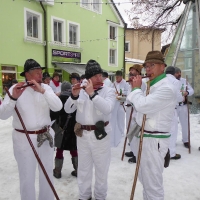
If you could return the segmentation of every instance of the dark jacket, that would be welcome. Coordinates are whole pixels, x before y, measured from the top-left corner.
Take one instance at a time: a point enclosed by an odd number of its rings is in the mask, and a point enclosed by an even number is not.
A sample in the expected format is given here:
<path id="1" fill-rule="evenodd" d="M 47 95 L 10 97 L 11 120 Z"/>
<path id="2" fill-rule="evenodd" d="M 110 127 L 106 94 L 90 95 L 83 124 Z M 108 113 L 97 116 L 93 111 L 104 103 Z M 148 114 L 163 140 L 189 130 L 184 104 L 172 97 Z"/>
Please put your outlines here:
<path id="1" fill-rule="evenodd" d="M 63 104 L 63 108 L 58 112 L 52 112 L 51 110 L 51 118 L 52 120 L 56 119 L 56 123 L 58 123 L 62 129 L 63 127 L 64 129 L 65 124 L 67 120 L 68 115 L 71 115 L 71 118 L 70 118 L 63 136 L 62 140 L 61 147 L 57 147 L 60 149 L 65 150 L 77 150 L 76 140 L 76 136 L 74 132 L 74 128 L 76 121 L 75 119 L 76 115 L 76 111 L 72 113 L 68 114 L 66 113 L 64 109 L 64 105 L 66 101 L 70 95 L 69 92 L 62 92 L 60 96 L 59 97 L 61 100 Z"/>

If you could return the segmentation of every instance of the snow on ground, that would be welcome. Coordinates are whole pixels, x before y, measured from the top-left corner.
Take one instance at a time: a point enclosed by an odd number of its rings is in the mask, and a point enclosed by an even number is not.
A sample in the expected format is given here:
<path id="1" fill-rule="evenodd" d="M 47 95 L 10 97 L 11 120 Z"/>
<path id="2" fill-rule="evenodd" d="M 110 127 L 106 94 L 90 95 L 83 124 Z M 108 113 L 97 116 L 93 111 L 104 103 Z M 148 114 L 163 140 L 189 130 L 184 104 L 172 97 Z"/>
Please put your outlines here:
<path id="1" fill-rule="evenodd" d="M 171 160 L 169 168 L 165 169 L 163 174 L 164 178 L 165 200 L 200 200 L 200 152 L 198 148 L 200 145 L 200 114 L 192 114 L 190 118 L 191 124 L 191 154 L 188 154 L 188 150 L 184 148 L 181 139 L 180 124 L 179 127 L 179 131 L 177 143 L 177 153 L 180 153 L 182 157 L 180 160 Z M 16 162 L 13 154 L 12 141 L 12 117 L 5 121 L 0 120 L 0 200 L 20 200 L 19 184 L 18 171 Z M 112 155 L 111 164 L 109 172 L 108 185 L 108 193 L 107 200 L 129 200 L 131 192 L 135 170 L 135 164 L 130 164 L 126 161 L 129 159 L 125 157 L 123 162 L 121 161 L 121 157 L 124 140 L 123 137 L 120 145 L 116 148 L 112 148 Z M 72 167 L 70 154 L 67 150 L 64 154 L 65 158 L 62 173 L 62 179 L 54 179 L 54 185 L 60 199 L 63 200 L 78 200 L 78 190 L 76 178 L 71 176 Z M 138 180 L 134 200 L 142 200 L 142 186 Z M 38 193 L 38 175 L 36 175 L 36 190 Z M 127 145 L 127 151 L 131 150 Z"/>

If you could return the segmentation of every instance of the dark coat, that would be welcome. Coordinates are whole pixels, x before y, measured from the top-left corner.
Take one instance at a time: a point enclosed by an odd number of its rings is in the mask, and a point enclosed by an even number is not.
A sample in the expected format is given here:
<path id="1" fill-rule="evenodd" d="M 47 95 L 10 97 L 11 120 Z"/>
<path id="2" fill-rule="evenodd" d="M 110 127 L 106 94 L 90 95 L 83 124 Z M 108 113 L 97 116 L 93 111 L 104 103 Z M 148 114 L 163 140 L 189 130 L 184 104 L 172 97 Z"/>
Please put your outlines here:
<path id="1" fill-rule="evenodd" d="M 67 116 L 70 115 L 71 115 L 71 117 L 68 122 L 66 130 L 64 132 L 63 138 L 62 140 L 61 147 L 57 147 L 60 149 L 65 150 L 77 150 L 76 140 L 76 136 L 74 132 L 74 128 L 76 121 L 75 119 L 76 115 L 76 111 L 72 113 L 69 114 L 65 112 L 64 107 L 64 105 L 69 96 L 69 93 L 67 92 L 62 92 L 60 96 L 60 98 L 63 104 L 63 108 L 58 112 L 52 112 L 51 110 L 51 118 L 52 120 L 56 119 L 56 123 L 58 123 L 62 129 L 63 127 L 64 129 L 65 124 L 67 120 Z"/>

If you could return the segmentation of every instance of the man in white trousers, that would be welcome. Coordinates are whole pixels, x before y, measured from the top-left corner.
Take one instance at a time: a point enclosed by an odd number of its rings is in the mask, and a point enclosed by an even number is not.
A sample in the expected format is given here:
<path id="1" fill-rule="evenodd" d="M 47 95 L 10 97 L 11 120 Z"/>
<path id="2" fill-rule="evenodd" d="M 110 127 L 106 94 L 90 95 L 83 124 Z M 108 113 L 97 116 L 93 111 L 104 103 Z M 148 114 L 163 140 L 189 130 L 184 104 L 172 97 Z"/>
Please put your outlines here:
<path id="1" fill-rule="evenodd" d="M 62 103 L 52 90 L 50 86 L 42 83 L 42 68 L 34 59 L 27 59 L 24 65 L 24 71 L 20 75 L 24 77 L 25 76 L 27 82 L 18 83 L 10 88 L 9 91 L 12 96 L 10 97 L 6 95 L 2 105 L 3 109 L 0 114 L 1 119 L 6 119 L 13 115 L 13 134 L 12 132 L 14 155 L 17 162 L 19 174 L 21 200 L 37 200 L 35 199 L 44 200 L 54 200 L 54 195 L 50 186 L 46 179 L 39 165 L 39 198 L 36 197 L 35 188 L 35 177 L 37 161 L 30 145 L 26 137 L 25 132 L 15 111 L 14 108 L 16 106 L 22 118 L 31 140 L 42 162 L 52 183 L 53 181 L 53 143 L 54 131 L 50 127 L 51 122 L 49 113 L 50 109 L 54 111 L 59 111 L 62 107 Z M 28 83 L 35 85 L 20 89 L 17 88 Z"/>
<path id="2" fill-rule="evenodd" d="M 181 125 L 182 131 L 182 141 L 185 147 L 188 148 L 189 148 L 188 137 L 188 115 L 187 102 L 184 100 L 183 102 L 179 102 L 178 106 L 177 107 L 177 112 L 179 120 Z M 191 96 L 194 94 L 194 90 L 193 89 L 189 83 L 186 79 L 181 77 L 181 70 L 177 67 L 175 67 L 175 76 L 180 82 L 181 87 L 180 88 L 181 91 L 183 96 L 186 98 L 186 97 Z M 187 91 L 186 89 L 187 87 Z"/>
<path id="3" fill-rule="evenodd" d="M 173 85 L 169 81 L 164 72 L 166 66 L 162 53 L 159 51 L 152 51 L 147 54 L 145 61 L 143 65 L 146 71 L 147 75 L 152 75 L 149 78 L 150 90 L 149 95 L 146 96 L 146 91 L 144 94 L 141 89 L 142 81 L 141 75 L 134 77 L 131 83 L 132 87 L 132 92 L 128 95 L 127 99 L 132 103 L 137 111 L 136 121 L 139 126 L 142 126 L 143 119 L 143 115 L 146 114 L 146 119 L 144 129 L 143 141 L 143 145 L 140 165 L 139 172 L 139 179 L 143 186 L 143 200 L 164 200 L 163 178 L 162 175 L 164 168 L 164 159 L 168 151 L 169 144 L 170 130 L 172 121 L 172 117 L 174 113 L 174 109 L 176 105 L 176 92 Z M 140 132 L 138 138 L 138 140 L 136 148 L 138 151 Z"/>
<path id="4" fill-rule="evenodd" d="M 64 108 L 67 113 L 71 113 L 77 110 L 76 117 L 77 124 L 74 127 L 79 126 L 79 130 L 81 133 L 77 134 L 78 164 L 79 162 L 78 171 L 79 200 L 87 200 L 92 198 L 92 187 L 93 165 L 95 169 L 95 178 L 94 195 L 96 200 L 105 200 L 107 195 L 107 178 L 110 162 L 111 155 L 110 144 L 110 134 L 111 130 L 110 119 L 112 110 L 113 110 L 116 99 L 115 96 L 115 92 L 112 88 L 102 85 L 102 70 L 98 62 L 94 60 L 88 60 L 86 67 L 85 74 L 87 81 L 84 81 L 85 89 L 81 89 L 80 86 L 82 84 L 76 84 L 72 89 L 72 95 L 68 99 L 65 104 Z"/>
<path id="5" fill-rule="evenodd" d="M 111 123 L 112 127 L 111 142 L 111 146 L 114 147 L 118 146 L 119 142 L 120 144 L 121 139 L 124 134 L 125 128 L 125 116 L 126 118 L 125 112 L 126 114 L 124 103 L 125 99 L 124 98 L 126 98 L 129 87 L 129 84 L 123 79 L 122 75 L 122 71 L 116 71 L 116 81 L 114 82 L 112 87 L 114 88 L 116 94 L 116 98 L 117 100 L 115 103 L 115 105 L 112 114 Z M 122 98 L 123 97 L 124 100 L 121 100 Z"/>
<path id="6" fill-rule="evenodd" d="M 176 145 L 178 129 L 178 123 L 177 110 L 177 106 L 176 106 L 174 110 L 174 114 L 171 127 L 170 134 L 171 134 L 170 141 L 169 150 L 170 148 L 170 158 L 176 160 L 180 159 L 181 157 L 181 155 L 176 153 Z M 176 89 L 177 93 L 177 105 L 180 102 L 182 102 L 184 99 L 183 95 L 182 97 L 182 92 L 180 90 L 180 82 L 176 79 L 174 75 L 175 73 L 175 68 L 172 66 L 168 66 L 165 72 L 169 81 L 173 84 Z"/>

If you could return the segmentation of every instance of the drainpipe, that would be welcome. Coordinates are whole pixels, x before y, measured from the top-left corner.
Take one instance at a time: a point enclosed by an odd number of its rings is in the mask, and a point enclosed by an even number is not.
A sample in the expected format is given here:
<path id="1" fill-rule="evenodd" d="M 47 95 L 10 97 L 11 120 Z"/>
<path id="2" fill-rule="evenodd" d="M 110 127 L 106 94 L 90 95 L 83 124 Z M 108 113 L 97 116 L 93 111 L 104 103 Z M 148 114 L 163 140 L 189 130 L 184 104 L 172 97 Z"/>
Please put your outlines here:
<path id="1" fill-rule="evenodd" d="M 126 33 L 127 25 L 125 22 L 124 31 L 124 57 L 123 68 L 124 80 L 126 78 L 125 76 L 126 74 L 124 73 L 126 73 L 125 69 L 126 70 L 125 55 L 125 47 L 126 37 Z"/>
<path id="2" fill-rule="evenodd" d="M 47 16 L 46 11 L 42 2 L 41 0 L 40 3 L 40 4 L 43 10 L 44 14 L 44 27 L 43 25 L 44 31 L 44 41 L 46 41 L 46 43 L 44 47 L 45 65 L 46 68 L 45 71 L 48 72 L 48 48 L 47 33 Z"/>

